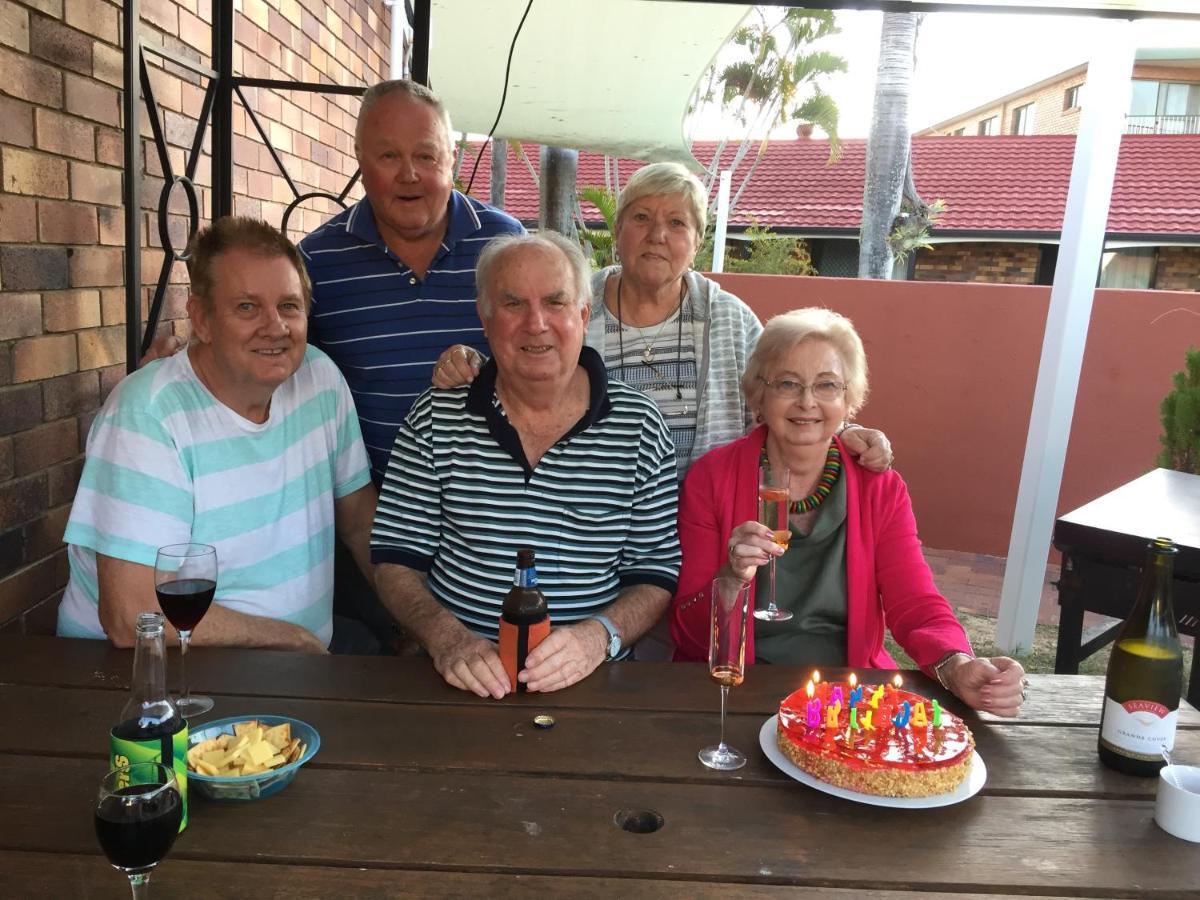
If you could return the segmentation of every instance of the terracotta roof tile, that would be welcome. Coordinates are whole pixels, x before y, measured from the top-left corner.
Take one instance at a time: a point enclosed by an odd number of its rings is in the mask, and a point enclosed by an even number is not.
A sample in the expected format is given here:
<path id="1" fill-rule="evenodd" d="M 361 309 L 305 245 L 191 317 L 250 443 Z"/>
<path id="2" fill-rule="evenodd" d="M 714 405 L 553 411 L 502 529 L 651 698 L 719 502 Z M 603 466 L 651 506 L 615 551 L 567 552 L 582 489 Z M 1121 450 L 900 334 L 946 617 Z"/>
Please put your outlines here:
<path id="1" fill-rule="evenodd" d="M 916 137 L 913 141 L 916 186 L 926 200 L 945 199 L 948 208 L 939 230 L 995 235 L 1007 232 L 1058 232 L 1061 228 L 1076 136 Z M 770 142 L 738 204 L 731 227 L 745 227 L 753 218 L 774 228 L 807 231 L 840 230 L 857 231 L 860 223 L 866 141 L 844 140 L 840 160 L 830 164 L 825 140 L 791 140 Z M 1122 142 L 1108 225 L 1109 235 L 1154 234 L 1200 237 L 1200 135 L 1125 135 Z M 536 222 L 539 196 L 528 168 L 510 147 L 506 195 L 506 210 L 524 221 Z M 605 184 L 603 156 L 581 151 L 577 185 Z M 482 160 L 472 194 L 487 200 L 490 157 L 490 147 Z M 644 163 L 622 159 L 617 165 L 622 185 Z M 716 152 L 717 142 L 699 142 L 693 150 L 703 164 Z M 738 191 L 741 175 L 753 161 L 753 149 L 735 172 L 733 191 Z M 535 171 L 538 167 L 537 145 L 526 145 L 526 156 Z M 731 162 L 737 146 L 729 143 L 721 154 L 723 163 Z M 594 208 L 584 203 L 585 216 L 591 221 L 600 218 Z M 463 178 L 469 174 L 472 157 L 463 166 Z"/>

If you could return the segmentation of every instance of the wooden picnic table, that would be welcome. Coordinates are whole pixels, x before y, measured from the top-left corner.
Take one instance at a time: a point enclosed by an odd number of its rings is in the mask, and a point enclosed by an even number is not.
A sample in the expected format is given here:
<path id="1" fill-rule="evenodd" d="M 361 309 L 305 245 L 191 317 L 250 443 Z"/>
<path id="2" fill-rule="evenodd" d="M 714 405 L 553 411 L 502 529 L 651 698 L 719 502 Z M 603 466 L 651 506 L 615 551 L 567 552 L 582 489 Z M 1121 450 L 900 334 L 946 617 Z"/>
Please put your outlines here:
<path id="1" fill-rule="evenodd" d="M 807 668 L 756 666 L 730 695 L 728 740 L 750 758 L 735 774 L 708 771 L 695 754 L 718 737 L 718 691 L 700 664 L 607 664 L 578 686 L 553 694 L 483 700 L 445 686 L 426 659 L 323 657 L 269 651 L 195 648 L 187 667 L 193 688 L 217 700 L 210 717 L 285 713 L 317 727 L 322 749 L 285 791 L 263 801 L 229 804 L 192 800 L 190 824 L 152 880 L 152 896 L 324 897 L 449 896 L 718 897 L 776 897 L 798 893 L 849 898 L 910 898 L 967 893 L 977 896 L 1195 897 L 1200 884 L 1200 846 L 1170 837 L 1152 821 L 1156 780 L 1127 777 L 1100 766 L 1095 748 L 1103 680 L 1091 676 L 1035 675 L 1021 719 L 1001 720 L 972 713 L 919 673 L 904 673 L 907 685 L 967 717 L 988 772 L 981 794 L 954 806 L 917 810 L 872 807 L 830 796 L 794 781 L 775 768 L 758 747 L 758 732 L 781 698 L 809 678 Z M 96 641 L 0 635 L 0 896 L 127 898 L 128 886 L 99 853 L 90 810 L 107 761 L 107 733 L 125 699 L 133 655 Z M 1200 762 L 1200 713 L 1184 707 L 1177 743 L 1178 756 Z M 658 813 L 664 826 L 651 834 L 625 832 L 613 821 L 621 811 Z M 539 731 L 531 719 L 543 711 L 556 717 L 555 728 Z M 858 671 L 867 683 L 893 674 Z"/>

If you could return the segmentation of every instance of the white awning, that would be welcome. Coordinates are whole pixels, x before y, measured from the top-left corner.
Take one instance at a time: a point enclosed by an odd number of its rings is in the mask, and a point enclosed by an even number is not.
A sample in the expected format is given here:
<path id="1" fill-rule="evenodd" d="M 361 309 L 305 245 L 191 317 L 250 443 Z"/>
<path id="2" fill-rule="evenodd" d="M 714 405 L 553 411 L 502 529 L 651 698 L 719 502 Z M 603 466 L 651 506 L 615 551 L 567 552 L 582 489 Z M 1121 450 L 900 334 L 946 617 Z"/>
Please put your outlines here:
<path id="1" fill-rule="evenodd" d="M 718 3 L 650 2 L 643 0 L 574 0 L 560 3 L 535 0 L 516 44 L 503 114 L 494 134 L 499 137 L 589 150 L 626 158 L 678 161 L 700 171 L 682 131 L 684 119 L 698 80 L 750 7 Z M 455 130 L 487 134 L 499 112 L 509 48 L 527 0 L 432 0 L 429 76 L 432 88 L 449 108 Z"/>

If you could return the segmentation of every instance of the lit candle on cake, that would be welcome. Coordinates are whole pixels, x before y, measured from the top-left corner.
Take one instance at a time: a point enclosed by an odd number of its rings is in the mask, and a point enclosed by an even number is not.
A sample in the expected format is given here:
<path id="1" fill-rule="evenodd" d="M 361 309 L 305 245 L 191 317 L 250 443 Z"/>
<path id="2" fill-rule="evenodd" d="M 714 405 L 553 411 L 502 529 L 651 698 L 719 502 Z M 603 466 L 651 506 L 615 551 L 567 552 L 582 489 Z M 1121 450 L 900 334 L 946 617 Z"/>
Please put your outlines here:
<path id="1" fill-rule="evenodd" d="M 820 724 L 820 716 L 821 704 L 819 699 L 814 699 L 814 684 L 811 679 L 806 686 L 806 693 L 809 698 L 806 705 L 806 725 L 810 728 L 817 728 Z"/>
<path id="2" fill-rule="evenodd" d="M 841 685 L 835 685 L 832 690 L 829 702 L 832 705 L 845 705 L 845 700 L 843 691 Z"/>
<path id="3" fill-rule="evenodd" d="M 902 729 L 908 724 L 911 712 L 910 702 L 906 700 L 902 704 L 900 712 L 896 716 L 893 723 L 897 729 Z"/>
<path id="4" fill-rule="evenodd" d="M 883 685 L 879 685 L 871 696 L 869 703 L 872 709 L 877 709 L 884 694 L 885 689 Z"/>
<path id="5" fill-rule="evenodd" d="M 918 702 L 913 710 L 912 719 L 913 726 L 917 728 L 922 728 L 926 727 L 928 723 L 925 705 L 924 702 Z"/>
<path id="6" fill-rule="evenodd" d="M 841 706 L 832 704 L 826 707 L 826 719 L 825 726 L 827 730 L 836 731 L 838 727 L 838 716 Z"/>
<path id="7" fill-rule="evenodd" d="M 941 708 L 938 699 L 932 699 L 932 725 L 935 727 L 941 727 L 942 723 L 941 718 Z"/>

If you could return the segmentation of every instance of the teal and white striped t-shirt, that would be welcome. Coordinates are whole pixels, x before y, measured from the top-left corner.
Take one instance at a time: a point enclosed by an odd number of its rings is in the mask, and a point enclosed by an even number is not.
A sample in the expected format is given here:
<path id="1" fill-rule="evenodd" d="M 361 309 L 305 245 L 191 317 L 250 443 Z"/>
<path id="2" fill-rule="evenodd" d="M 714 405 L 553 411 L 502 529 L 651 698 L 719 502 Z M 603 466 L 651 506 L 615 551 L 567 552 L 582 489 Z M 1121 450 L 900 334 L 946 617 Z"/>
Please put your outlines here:
<path id="1" fill-rule="evenodd" d="M 64 537 L 69 546 L 70 580 L 59 610 L 59 636 L 105 638 L 98 616 L 97 553 L 153 567 L 158 546 L 193 541 L 216 546 L 219 572 L 215 601 L 237 612 L 283 620 L 305 627 L 327 644 L 332 635 L 334 501 L 370 483 L 369 467 L 352 398 L 340 372 L 324 353 L 310 346 L 298 370 L 274 392 L 267 422 L 253 424 L 218 401 L 197 378 L 186 351 L 152 363 L 123 380 L 108 399 L 89 432 L 85 465 Z"/>

